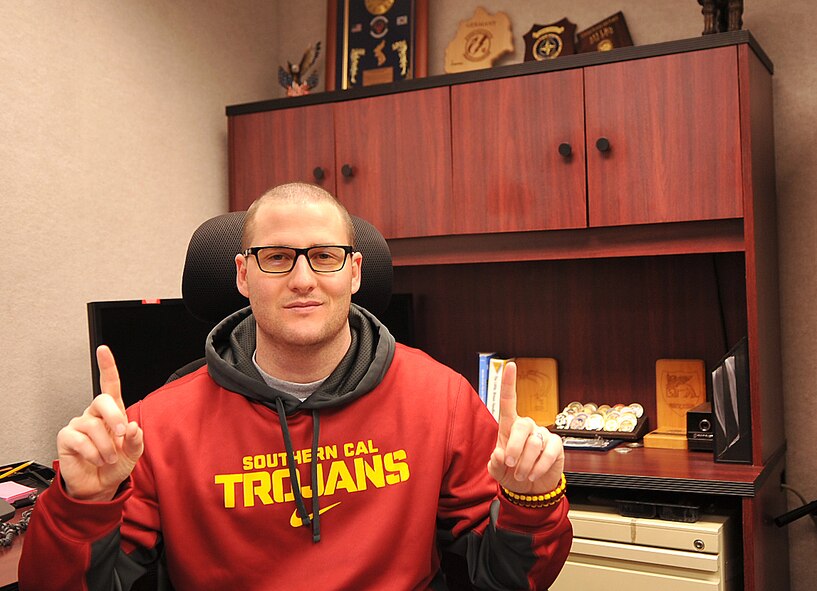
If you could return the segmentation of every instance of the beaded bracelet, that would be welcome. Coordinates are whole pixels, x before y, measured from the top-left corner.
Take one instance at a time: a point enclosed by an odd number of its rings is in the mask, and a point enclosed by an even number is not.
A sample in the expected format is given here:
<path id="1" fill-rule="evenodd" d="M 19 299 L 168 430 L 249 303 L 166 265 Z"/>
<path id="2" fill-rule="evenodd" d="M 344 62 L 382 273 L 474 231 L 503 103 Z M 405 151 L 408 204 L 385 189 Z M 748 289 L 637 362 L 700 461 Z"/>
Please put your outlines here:
<path id="1" fill-rule="evenodd" d="M 566 478 L 562 473 L 559 485 L 553 490 L 547 493 L 538 495 L 524 495 L 513 492 L 503 486 L 501 487 L 503 494 L 511 503 L 528 508 L 542 508 L 551 506 L 557 504 L 565 494 L 566 490 Z"/>

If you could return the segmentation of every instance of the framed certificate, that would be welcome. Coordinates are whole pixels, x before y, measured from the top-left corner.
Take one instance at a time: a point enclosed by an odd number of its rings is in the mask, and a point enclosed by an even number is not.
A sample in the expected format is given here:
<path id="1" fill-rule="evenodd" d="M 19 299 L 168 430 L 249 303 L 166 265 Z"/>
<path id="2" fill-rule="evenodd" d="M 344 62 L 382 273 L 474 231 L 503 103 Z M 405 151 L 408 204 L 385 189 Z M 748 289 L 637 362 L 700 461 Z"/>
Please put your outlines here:
<path id="1" fill-rule="evenodd" d="M 326 90 L 343 90 L 427 76 L 427 42 L 428 0 L 328 0 L 327 27 Z"/>

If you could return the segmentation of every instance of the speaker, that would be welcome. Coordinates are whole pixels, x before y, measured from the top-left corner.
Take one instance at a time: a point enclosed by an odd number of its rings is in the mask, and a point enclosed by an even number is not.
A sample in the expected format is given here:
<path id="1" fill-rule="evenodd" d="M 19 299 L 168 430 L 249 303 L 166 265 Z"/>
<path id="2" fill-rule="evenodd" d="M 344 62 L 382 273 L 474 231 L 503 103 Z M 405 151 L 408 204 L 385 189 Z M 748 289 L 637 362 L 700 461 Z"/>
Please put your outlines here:
<path id="1" fill-rule="evenodd" d="M 741 463 L 752 464 L 752 441 L 749 374 L 748 341 L 745 336 L 721 359 L 712 372 L 712 401 L 715 421 L 714 444 L 714 460 L 718 462 Z"/>
<path id="2" fill-rule="evenodd" d="M 686 414 L 687 434 L 687 446 L 689 450 L 698 451 L 707 451 L 712 452 L 714 447 L 714 420 L 712 414 L 711 402 L 705 402 L 688 410 Z"/>

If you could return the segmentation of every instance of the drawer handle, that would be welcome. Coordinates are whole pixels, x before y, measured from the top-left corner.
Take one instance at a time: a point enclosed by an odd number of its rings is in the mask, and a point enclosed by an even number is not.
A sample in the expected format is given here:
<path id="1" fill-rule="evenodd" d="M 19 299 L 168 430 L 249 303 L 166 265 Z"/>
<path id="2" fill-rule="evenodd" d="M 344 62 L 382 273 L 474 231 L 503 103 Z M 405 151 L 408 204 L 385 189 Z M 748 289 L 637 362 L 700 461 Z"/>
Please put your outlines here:
<path id="1" fill-rule="evenodd" d="M 354 176 L 354 172 L 352 166 L 348 164 L 344 164 L 341 169 L 342 175 L 346 178 L 350 178 Z"/>
<path id="2" fill-rule="evenodd" d="M 318 166 L 313 169 L 313 175 L 316 180 L 323 180 L 325 177 L 325 172 L 323 168 Z"/>
<path id="3" fill-rule="evenodd" d="M 604 137 L 600 137 L 596 142 L 596 146 L 599 151 L 604 153 L 610 151 L 611 146 L 609 140 Z"/>
<path id="4" fill-rule="evenodd" d="M 572 152 L 572 146 L 568 143 L 561 143 L 558 148 L 559 154 L 566 158 L 570 156 Z"/>

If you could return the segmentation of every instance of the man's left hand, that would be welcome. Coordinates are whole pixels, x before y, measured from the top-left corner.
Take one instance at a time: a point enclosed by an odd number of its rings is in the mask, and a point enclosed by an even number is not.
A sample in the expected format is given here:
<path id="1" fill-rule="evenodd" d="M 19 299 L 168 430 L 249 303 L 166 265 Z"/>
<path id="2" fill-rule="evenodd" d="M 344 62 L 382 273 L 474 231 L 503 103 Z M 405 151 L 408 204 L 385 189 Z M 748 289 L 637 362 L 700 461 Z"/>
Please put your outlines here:
<path id="1" fill-rule="evenodd" d="M 561 439 L 558 435 L 553 434 L 529 417 L 519 417 L 516 412 L 517 406 L 516 381 L 517 368 L 515 363 L 509 361 L 502 372 L 500 402 L 500 411 L 497 442 L 488 464 L 488 472 L 500 485 L 513 492 L 526 495 L 546 494 L 558 487 L 564 467 L 564 452 Z"/>

